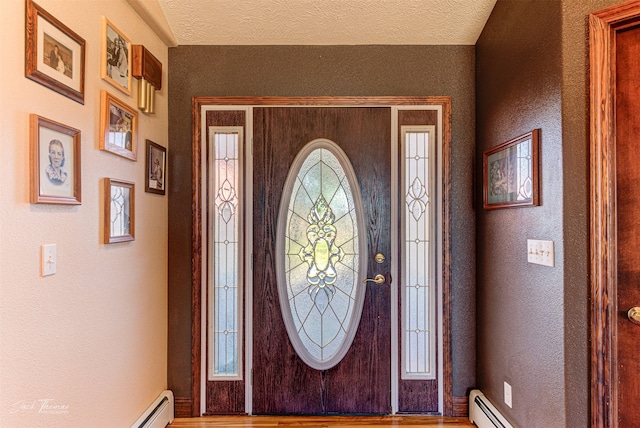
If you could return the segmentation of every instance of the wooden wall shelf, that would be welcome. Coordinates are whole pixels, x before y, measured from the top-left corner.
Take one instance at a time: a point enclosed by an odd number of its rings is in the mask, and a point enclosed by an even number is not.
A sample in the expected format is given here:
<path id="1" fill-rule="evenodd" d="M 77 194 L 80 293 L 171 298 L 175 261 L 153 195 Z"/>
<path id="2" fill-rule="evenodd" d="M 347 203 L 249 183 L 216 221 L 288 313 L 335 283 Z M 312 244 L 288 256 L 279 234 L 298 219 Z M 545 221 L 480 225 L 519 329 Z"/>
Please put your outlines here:
<path id="1" fill-rule="evenodd" d="M 132 75 L 138 79 L 143 78 L 154 86 L 157 91 L 161 90 L 162 82 L 162 63 L 142 45 L 132 45 Z"/>

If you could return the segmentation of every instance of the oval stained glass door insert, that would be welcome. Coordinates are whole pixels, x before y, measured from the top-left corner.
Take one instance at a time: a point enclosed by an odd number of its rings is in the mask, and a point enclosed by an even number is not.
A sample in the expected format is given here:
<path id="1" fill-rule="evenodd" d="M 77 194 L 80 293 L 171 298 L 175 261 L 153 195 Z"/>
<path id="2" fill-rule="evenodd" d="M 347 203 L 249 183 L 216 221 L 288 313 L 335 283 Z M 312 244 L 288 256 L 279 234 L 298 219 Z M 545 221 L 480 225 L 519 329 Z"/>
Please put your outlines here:
<path id="1" fill-rule="evenodd" d="M 332 141 L 321 139 L 308 143 L 295 158 L 284 186 L 278 219 L 276 245 L 276 265 L 280 305 L 289 338 L 298 355 L 309 366 L 318 370 L 325 370 L 334 366 L 344 357 L 354 338 L 361 316 L 366 287 L 362 282 L 366 271 L 366 236 L 364 230 L 364 212 L 358 183 L 350 161 L 340 147 Z"/>

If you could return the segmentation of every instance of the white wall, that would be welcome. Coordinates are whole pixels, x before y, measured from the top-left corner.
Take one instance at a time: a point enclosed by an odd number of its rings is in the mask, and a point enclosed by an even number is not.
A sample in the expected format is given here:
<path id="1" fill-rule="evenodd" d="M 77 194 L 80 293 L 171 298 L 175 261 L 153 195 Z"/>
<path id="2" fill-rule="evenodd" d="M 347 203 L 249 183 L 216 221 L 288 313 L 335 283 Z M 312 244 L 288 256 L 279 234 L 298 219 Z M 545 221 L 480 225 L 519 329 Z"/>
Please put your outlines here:
<path id="1" fill-rule="evenodd" d="M 145 138 L 167 147 L 167 48 L 124 0 L 37 0 L 38 4 L 86 40 L 85 103 L 81 105 L 25 77 L 25 0 L 0 0 L 0 33 L 4 42 L 0 62 L 0 151 L 3 160 L 0 176 L 0 427 L 129 427 L 166 386 L 167 334 L 167 197 L 144 192 Z M 163 89 L 156 97 L 156 115 L 140 114 L 138 161 L 134 162 L 99 150 L 100 89 L 105 89 L 127 104 L 135 106 L 135 99 L 122 93 L 100 78 L 99 57 L 102 14 L 106 17 L 136 44 L 144 44 L 163 64 Z M 29 204 L 29 113 L 34 113 L 81 130 L 82 164 L 82 204 L 78 206 Z M 134 242 L 106 245 L 102 243 L 103 177 L 134 181 L 136 185 L 136 236 Z M 57 275 L 40 277 L 40 245 L 57 243 Z M 60 406 L 58 413 L 43 408 L 41 400 L 49 400 L 49 406 Z M 138 83 L 134 78 L 134 94 Z"/>

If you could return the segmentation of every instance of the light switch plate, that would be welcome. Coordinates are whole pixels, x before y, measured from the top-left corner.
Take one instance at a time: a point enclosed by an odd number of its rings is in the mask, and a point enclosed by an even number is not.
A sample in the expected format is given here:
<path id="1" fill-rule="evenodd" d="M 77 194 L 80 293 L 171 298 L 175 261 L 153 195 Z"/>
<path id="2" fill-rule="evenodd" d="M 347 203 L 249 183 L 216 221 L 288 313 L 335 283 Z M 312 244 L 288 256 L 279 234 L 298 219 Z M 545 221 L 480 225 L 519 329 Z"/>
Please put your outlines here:
<path id="1" fill-rule="evenodd" d="M 541 265 L 553 267 L 555 266 L 554 241 L 537 240 L 529 239 L 527 241 L 527 258 L 529 263 L 539 264 Z"/>
<path id="2" fill-rule="evenodd" d="M 505 381 L 504 384 L 504 401 L 506 405 L 510 408 L 512 408 L 512 388 L 510 384 Z"/>
<path id="3" fill-rule="evenodd" d="M 41 275 L 44 276 L 52 275 L 56 273 L 57 266 L 56 245 L 54 244 L 50 244 L 46 245 L 42 245 L 41 262 Z"/>

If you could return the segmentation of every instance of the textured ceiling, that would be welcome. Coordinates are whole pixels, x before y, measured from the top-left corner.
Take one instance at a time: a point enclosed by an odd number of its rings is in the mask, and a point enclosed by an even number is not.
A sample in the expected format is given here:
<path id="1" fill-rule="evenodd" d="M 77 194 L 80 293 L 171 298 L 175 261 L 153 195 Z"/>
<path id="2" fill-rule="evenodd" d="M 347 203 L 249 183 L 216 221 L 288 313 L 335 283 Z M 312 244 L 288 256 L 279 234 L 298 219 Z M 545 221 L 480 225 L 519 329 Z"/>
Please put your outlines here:
<path id="1" fill-rule="evenodd" d="M 497 0 L 157 0 L 178 45 L 360 45 L 364 44 L 395 45 L 474 45 Z"/>

